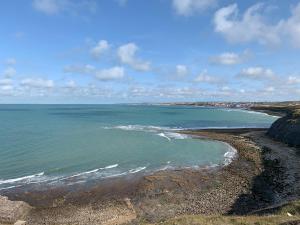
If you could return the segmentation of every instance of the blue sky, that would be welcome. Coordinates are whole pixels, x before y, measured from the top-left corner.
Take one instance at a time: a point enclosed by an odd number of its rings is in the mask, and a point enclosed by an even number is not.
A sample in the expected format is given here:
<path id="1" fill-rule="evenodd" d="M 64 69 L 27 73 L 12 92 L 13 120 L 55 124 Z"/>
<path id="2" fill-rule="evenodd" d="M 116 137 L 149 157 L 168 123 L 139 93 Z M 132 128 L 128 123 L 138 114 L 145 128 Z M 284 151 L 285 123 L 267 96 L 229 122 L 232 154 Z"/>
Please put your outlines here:
<path id="1" fill-rule="evenodd" d="M 93 103 L 203 101 L 276 101 L 300 99 L 300 1 L 292 0 L 287 1 L 271 0 L 267 1 L 195 0 L 44 0 L 2 0 L 0 10 L 1 19 L 0 48 L 0 103 Z"/>

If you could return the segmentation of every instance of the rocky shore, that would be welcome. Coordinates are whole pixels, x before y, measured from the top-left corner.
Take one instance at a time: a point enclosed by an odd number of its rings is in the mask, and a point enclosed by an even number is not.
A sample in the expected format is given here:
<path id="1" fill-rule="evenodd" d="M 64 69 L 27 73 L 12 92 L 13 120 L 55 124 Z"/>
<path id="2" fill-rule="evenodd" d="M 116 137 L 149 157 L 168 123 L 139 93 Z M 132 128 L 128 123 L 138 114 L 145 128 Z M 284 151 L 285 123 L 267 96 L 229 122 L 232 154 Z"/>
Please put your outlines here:
<path id="1" fill-rule="evenodd" d="M 64 188 L 55 188 L 43 191 L 33 190 L 21 190 L 7 191 L 3 193 L 12 200 L 21 200 L 29 203 L 34 207 L 26 217 L 27 224 L 34 225 L 47 224 L 135 224 L 158 223 L 182 216 L 195 215 L 215 216 L 219 215 L 245 215 L 265 213 L 271 209 L 277 208 L 289 202 L 298 200 L 300 196 L 300 156 L 297 149 L 271 139 L 267 134 L 267 129 L 215 129 L 213 130 L 201 130 L 181 131 L 186 134 L 192 135 L 196 138 L 207 138 L 228 143 L 238 151 L 237 157 L 229 165 L 194 169 L 183 169 L 159 171 L 145 176 L 136 176 L 110 179 L 89 187 L 78 187 L 74 189 Z M 296 217 L 281 221 L 288 221 L 300 218 Z"/>
<path id="2" fill-rule="evenodd" d="M 277 154 L 273 153 L 274 146 L 279 145 L 264 135 L 267 130 L 259 129 L 234 129 L 232 130 L 215 130 L 185 131 L 183 132 L 192 135 L 196 138 L 208 138 L 229 143 L 238 151 L 238 155 L 229 166 L 210 168 L 169 170 L 157 172 L 153 174 L 133 179 L 117 179 L 111 180 L 104 185 L 100 184 L 88 190 L 78 190 L 74 192 L 68 192 L 56 190 L 36 193 L 24 192 L 5 193 L 11 198 L 31 202 L 35 207 L 27 217 L 28 224 L 96 224 L 120 224 L 131 221 L 135 225 L 146 221 L 154 223 L 178 216 L 203 214 L 208 215 L 222 215 L 226 214 L 237 215 L 245 215 L 266 208 L 282 204 L 289 200 L 297 199 L 299 195 L 299 168 L 297 155 L 293 155 L 286 161 L 287 154 L 282 155 L 279 147 Z M 294 161 L 292 168 L 290 161 Z M 291 149 L 285 146 L 284 150 Z"/>

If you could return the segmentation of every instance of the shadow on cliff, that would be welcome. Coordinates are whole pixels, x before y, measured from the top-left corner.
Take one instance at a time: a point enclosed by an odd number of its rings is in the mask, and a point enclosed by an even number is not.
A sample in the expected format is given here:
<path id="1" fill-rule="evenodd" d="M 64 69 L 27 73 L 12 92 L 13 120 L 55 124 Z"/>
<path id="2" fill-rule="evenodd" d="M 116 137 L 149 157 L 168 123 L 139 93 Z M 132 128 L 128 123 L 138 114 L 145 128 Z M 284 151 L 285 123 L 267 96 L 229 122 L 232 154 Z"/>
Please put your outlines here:
<path id="1" fill-rule="evenodd" d="M 280 181 L 284 175 L 284 169 L 281 165 L 280 160 L 276 159 L 268 159 L 265 157 L 271 150 L 265 147 L 263 149 L 263 172 L 254 178 L 252 182 L 251 193 L 247 194 L 242 194 L 233 205 L 231 209 L 228 213 L 230 215 L 243 215 L 248 214 L 254 211 L 269 207 L 276 203 L 285 187 L 283 183 Z"/>

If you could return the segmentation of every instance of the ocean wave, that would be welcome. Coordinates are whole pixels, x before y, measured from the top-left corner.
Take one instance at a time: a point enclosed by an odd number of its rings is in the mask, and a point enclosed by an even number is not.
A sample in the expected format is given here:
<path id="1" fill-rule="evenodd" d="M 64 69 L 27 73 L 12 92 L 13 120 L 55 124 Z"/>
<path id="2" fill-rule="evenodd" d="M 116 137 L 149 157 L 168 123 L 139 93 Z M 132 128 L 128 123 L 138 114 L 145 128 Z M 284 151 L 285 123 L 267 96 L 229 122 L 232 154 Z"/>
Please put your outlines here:
<path id="1" fill-rule="evenodd" d="M 109 169 L 118 167 L 118 164 L 114 164 L 112 165 L 111 165 L 104 167 L 104 169 Z M 102 169 L 103 169 L 103 168 L 99 168 Z"/>
<path id="2" fill-rule="evenodd" d="M 35 178 L 40 177 L 44 175 L 44 172 L 39 173 L 35 174 L 22 177 L 10 179 L 4 180 L 0 180 L 0 184 L 5 184 L 14 183 L 22 181 L 29 181 Z"/>
<path id="3" fill-rule="evenodd" d="M 118 125 L 120 126 L 106 127 L 103 128 L 107 129 L 117 129 L 129 131 L 139 131 L 156 132 L 170 130 L 178 130 L 177 128 L 163 127 L 159 126 L 155 126 L 149 125 L 150 126 L 144 125 Z"/>
<path id="4" fill-rule="evenodd" d="M 183 130 L 183 128 L 177 128 L 163 127 L 155 126 L 133 125 L 118 125 L 120 126 L 108 127 L 103 127 L 106 129 L 118 129 L 128 131 L 137 131 L 148 132 L 153 133 L 170 141 L 173 139 L 186 139 L 190 136 L 183 134 L 178 133 L 175 131 Z"/>
<path id="5" fill-rule="evenodd" d="M 171 138 L 170 138 L 163 133 L 158 133 L 157 135 L 167 139 L 169 141 L 171 141 Z"/>
<path id="6" fill-rule="evenodd" d="M 178 133 L 172 132 L 161 132 L 163 133 L 158 133 L 157 135 L 167 139 L 169 141 L 171 141 L 173 139 L 185 139 L 189 138 L 189 136 L 185 134 Z"/>
<path id="7" fill-rule="evenodd" d="M 228 150 L 224 155 L 224 163 L 223 161 L 224 166 L 227 166 L 228 165 L 236 158 L 237 154 L 238 154 L 236 149 L 227 143 L 223 143 L 228 146 Z"/>
<path id="8" fill-rule="evenodd" d="M 268 116 L 276 118 L 280 118 L 278 117 L 280 116 L 270 115 L 268 113 L 256 111 L 245 109 L 232 109 L 222 108 L 224 109 L 220 109 L 220 110 L 228 112 L 242 112 L 251 114 L 255 114 Z"/>
<path id="9" fill-rule="evenodd" d="M 137 173 L 146 169 L 148 167 L 137 167 L 139 168 L 132 169 L 128 171 L 131 175 L 132 174 Z"/>
<path id="10" fill-rule="evenodd" d="M 65 180 L 72 178 L 78 177 L 91 174 L 96 173 L 102 170 L 106 170 L 118 167 L 120 165 L 116 164 L 112 164 L 102 168 L 95 169 L 88 171 L 80 173 L 66 177 L 64 177 L 58 180 L 62 181 Z"/>

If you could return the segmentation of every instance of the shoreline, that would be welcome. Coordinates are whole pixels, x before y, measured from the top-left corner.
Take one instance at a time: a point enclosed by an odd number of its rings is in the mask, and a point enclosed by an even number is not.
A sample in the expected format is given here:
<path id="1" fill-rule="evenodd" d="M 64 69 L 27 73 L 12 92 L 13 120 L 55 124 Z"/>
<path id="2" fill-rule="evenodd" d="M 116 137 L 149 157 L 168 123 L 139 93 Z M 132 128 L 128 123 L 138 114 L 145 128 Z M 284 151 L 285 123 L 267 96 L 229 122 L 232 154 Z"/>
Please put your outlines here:
<path id="1" fill-rule="evenodd" d="M 155 223 L 185 215 L 247 215 L 256 214 L 300 198 L 300 174 L 299 155 L 293 154 L 294 150 L 281 143 L 274 141 L 266 136 L 267 128 L 207 128 L 205 129 L 181 130 L 176 132 L 192 136 L 192 138 L 208 139 L 223 142 L 234 148 L 237 152 L 237 156 L 232 160 L 230 164 L 198 169 L 190 168 L 167 169 L 147 174 L 139 173 L 122 177 L 110 178 L 89 184 L 70 187 L 57 187 L 45 190 L 29 190 L 5 191 L 4 194 L 12 200 L 19 200 L 27 202 L 35 208 L 24 218 L 30 225 L 51 224 L 104 224 L 108 225 L 128 223 L 133 224 Z M 256 112 L 260 110 L 249 109 Z M 269 113 L 265 111 L 261 113 Z"/>
<path id="2" fill-rule="evenodd" d="M 67 219 L 68 212 L 72 209 L 76 214 L 71 217 L 76 221 L 86 221 L 89 216 L 78 217 L 84 210 L 99 216 L 99 213 L 94 210 L 105 207 L 105 212 L 110 213 L 118 208 L 137 220 L 143 220 L 151 222 L 156 222 L 166 219 L 186 214 L 190 215 L 203 214 L 207 215 L 224 214 L 231 214 L 244 215 L 271 206 L 280 202 L 272 192 L 267 181 L 262 187 L 253 187 L 253 181 L 265 171 L 263 148 L 256 143 L 255 135 L 261 136 L 268 129 L 260 129 L 242 128 L 240 129 L 213 129 L 181 131 L 183 133 L 191 135 L 195 138 L 206 138 L 227 143 L 238 151 L 238 155 L 229 165 L 208 169 L 179 169 L 159 171 L 149 175 L 139 175 L 109 179 L 88 189 L 80 188 L 72 190 L 56 189 L 43 191 L 19 193 L 5 193 L 13 200 L 22 200 L 28 202 L 36 207 L 28 216 L 29 224 L 40 224 L 48 221 L 60 219 L 64 223 Z M 44 215 L 50 215 L 46 220 Z M 273 174 L 272 177 L 279 175 Z"/>

